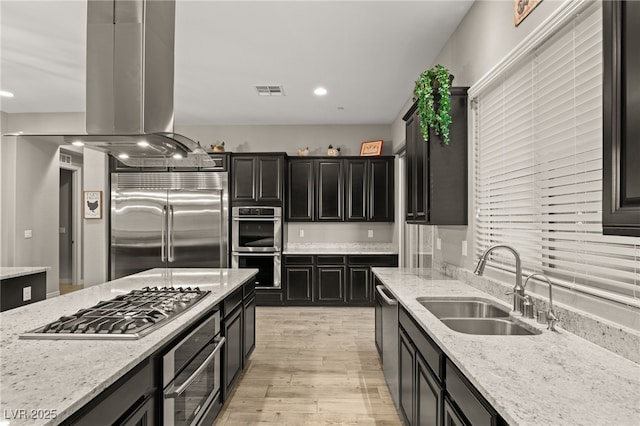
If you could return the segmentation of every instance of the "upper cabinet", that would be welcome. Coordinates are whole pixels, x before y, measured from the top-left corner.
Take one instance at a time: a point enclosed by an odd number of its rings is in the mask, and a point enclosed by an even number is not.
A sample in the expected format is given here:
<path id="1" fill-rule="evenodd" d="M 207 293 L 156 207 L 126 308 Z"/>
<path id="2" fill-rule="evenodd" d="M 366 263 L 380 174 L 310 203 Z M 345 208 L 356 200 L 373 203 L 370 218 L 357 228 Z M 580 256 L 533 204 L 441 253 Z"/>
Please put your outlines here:
<path id="1" fill-rule="evenodd" d="M 604 234 L 617 235 L 640 236 L 640 156 L 640 78 L 640 51 L 636 46 L 634 41 L 640 40 L 640 1 L 605 1 L 603 5 L 603 204 L 602 222 Z"/>
<path id="2" fill-rule="evenodd" d="M 284 154 L 233 154 L 231 167 L 232 179 L 232 202 L 237 205 L 243 204 L 252 205 L 281 205 L 283 201 L 284 185 Z"/>
<path id="3" fill-rule="evenodd" d="M 394 218 L 394 156 L 373 158 L 353 157 L 334 158 L 326 157 L 307 157 L 289 158 L 287 170 L 287 221 L 361 221 L 392 222 Z"/>
<path id="4" fill-rule="evenodd" d="M 444 145 L 440 136 L 431 131 L 428 142 L 421 136 L 420 119 L 417 113 L 417 104 L 414 104 L 404 117 L 406 124 L 406 157 L 407 222 L 434 225 L 467 225 L 467 87 L 451 87 L 451 112 L 450 141 L 449 145 Z"/>

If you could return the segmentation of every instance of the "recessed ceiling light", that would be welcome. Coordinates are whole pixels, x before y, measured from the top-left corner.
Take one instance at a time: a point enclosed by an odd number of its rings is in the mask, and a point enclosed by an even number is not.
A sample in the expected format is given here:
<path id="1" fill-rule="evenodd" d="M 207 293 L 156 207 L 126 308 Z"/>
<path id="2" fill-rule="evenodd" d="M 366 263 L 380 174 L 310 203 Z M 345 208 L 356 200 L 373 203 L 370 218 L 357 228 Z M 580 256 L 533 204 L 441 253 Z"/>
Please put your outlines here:
<path id="1" fill-rule="evenodd" d="M 327 94 L 327 90 L 326 89 L 322 87 L 319 87 L 314 90 L 314 94 L 318 96 L 323 96 Z"/>
<path id="2" fill-rule="evenodd" d="M 146 141 L 142 140 L 138 142 L 137 141 L 137 145 L 140 147 L 148 147 L 149 145 L 150 144 Z"/>
<path id="3" fill-rule="evenodd" d="M 80 147 L 84 146 L 84 143 L 81 141 L 73 141 L 72 144 L 73 146 Z"/>
<path id="4" fill-rule="evenodd" d="M 176 159 L 181 159 L 184 157 L 181 154 L 177 153 L 173 155 L 173 158 Z"/>
<path id="5" fill-rule="evenodd" d="M 129 157 L 129 155 L 125 153 L 122 153 L 117 156 L 121 159 L 128 159 Z"/>
<path id="6" fill-rule="evenodd" d="M 6 91 L 0 91 L 0 96 L 5 97 L 14 97 L 14 94 L 10 92 Z"/>

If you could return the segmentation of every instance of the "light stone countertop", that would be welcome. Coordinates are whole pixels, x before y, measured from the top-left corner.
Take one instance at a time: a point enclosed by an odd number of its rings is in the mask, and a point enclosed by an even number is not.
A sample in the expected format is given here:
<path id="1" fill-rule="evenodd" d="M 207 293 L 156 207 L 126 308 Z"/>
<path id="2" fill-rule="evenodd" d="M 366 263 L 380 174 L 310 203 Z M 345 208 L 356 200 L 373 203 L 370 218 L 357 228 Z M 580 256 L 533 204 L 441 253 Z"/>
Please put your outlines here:
<path id="1" fill-rule="evenodd" d="M 287 243 L 283 250 L 283 254 L 295 255 L 298 254 L 303 255 L 307 254 L 311 255 L 315 254 L 324 255 L 322 254 L 351 255 L 387 255 L 398 254 L 398 246 L 388 243 L 369 243 L 363 242 L 361 243 Z"/>
<path id="2" fill-rule="evenodd" d="M 52 268 L 48 267 L 0 267 L 0 279 L 6 279 L 11 278 L 33 274 L 47 271 Z"/>
<path id="3" fill-rule="evenodd" d="M 178 335 L 186 327 L 196 322 L 204 313 L 217 304 L 257 273 L 256 269 L 154 269 L 4 312 L 0 314 L 1 375 L 0 380 L 0 421 L 9 420 L 11 425 L 58 424 L 83 406 L 143 360 L 152 354 L 168 341 Z M 20 334 L 97 303 L 145 286 L 189 286 L 212 292 L 187 311 L 149 334 L 137 340 L 25 340 L 17 338 Z M 31 418 L 11 419 L 11 413 L 24 408 L 28 418 L 31 410 L 56 410 L 57 417 L 52 421 Z"/>
<path id="4" fill-rule="evenodd" d="M 445 277 L 430 269 L 372 268 L 374 272 L 429 335 L 503 418 L 511 425 L 640 425 L 640 365 L 566 331 L 559 324 L 557 333 L 547 330 L 545 324 L 539 324 L 533 319 L 522 319 L 518 314 L 517 319 L 542 331 L 540 335 L 524 336 L 494 336 L 465 334 L 452 331 L 417 301 L 417 296 L 448 297 L 464 296 L 488 298 L 505 307 L 511 308 L 497 299 L 460 281 Z"/>

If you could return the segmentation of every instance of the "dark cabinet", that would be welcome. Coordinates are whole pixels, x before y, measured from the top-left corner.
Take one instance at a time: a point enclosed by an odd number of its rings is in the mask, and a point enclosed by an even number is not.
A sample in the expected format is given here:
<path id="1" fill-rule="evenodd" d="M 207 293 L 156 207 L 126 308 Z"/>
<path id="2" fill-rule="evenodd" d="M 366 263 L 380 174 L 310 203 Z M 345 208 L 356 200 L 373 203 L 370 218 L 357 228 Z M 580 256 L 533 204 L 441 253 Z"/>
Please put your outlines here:
<path id="1" fill-rule="evenodd" d="M 152 426 L 156 424 L 155 419 L 155 398 L 153 394 L 151 394 L 146 397 L 138 408 L 120 424 L 123 426 Z"/>
<path id="2" fill-rule="evenodd" d="M 243 325 L 242 306 L 238 306 L 230 313 L 225 315 L 223 322 L 222 330 L 225 337 L 223 364 L 222 394 L 223 400 L 227 399 L 236 381 L 239 377 L 243 367 L 243 361 L 244 357 L 243 348 Z"/>
<path id="3" fill-rule="evenodd" d="M 394 218 L 394 158 L 384 158 L 382 159 L 350 159 L 346 161 L 346 204 L 346 221 L 361 221 L 392 222 Z"/>
<path id="4" fill-rule="evenodd" d="M 243 345 L 244 365 L 246 365 L 251 354 L 255 348 L 256 336 L 256 328 L 255 324 L 256 314 L 256 301 L 255 294 L 248 297 L 244 302 L 244 327 L 243 334 L 244 338 Z"/>
<path id="5" fill-rule="evenodd" d="M 348 296 L 347 301 L 354 304 L 361 303 L 367 303 L 371 301 L 374 289 L 371 283 L 372 275 L 368 266 L 349 266 L 348 287 Z"/>
<path id="6" fill-rule="evenodd" d="M 33 274 L 8 278 L 0 280 L 0 312 L 29 304 L 46 299 L 46 271 Z M 31 295 L 26 299 L 25 294 Z"/>
<path id="7" fill-rule="evenodd" d="M 615 0 L 603 2 L 603 199 L 603 211 L 602 215 L 603 233 L 613 235 L 640 236 L 640 157 L 640 79 L 640 52 L 633 41 L 640 39 L 640 28 L 637 24 L 640 19 L 640 2 Z"/>
<path id="8" fill-rule="evenodd" d="M 232 202 L 239 205 L 242 204 L 281 205 L 283 200 L 284 184 L 284 154 L 233 154 L 231 170 L 232 170 Z"/>
<path id="9" fill-rule="evenodd" d="M 342 221 L 344 217 L 344 205 L 343 200 L 344 196 L 343 169 L 343 160 L 328 160 L 322 159 L 317 161 L 316 168 L 317 172 L 316 187 L 317 210 L 316 215 L 317 220 L 322 221 Z"/>
<path id="10" fill-rule="evenodd" d="M 420 128 L 420 120 L 417 114 L 417 104 L 414 104 L 404 117 L 406 125 L 406 140 L 407 222 L 437 225 L 466 225 L 468 221 L 467 216 L 467 87 L 451 87 L 451 111 L 452 123 L 450 127 L 450 145 L 444 145 L 441 141 L 441 137 L 431 132 L 428 143 L 424 141 Z"/>
<path id="11" fill-rule="evenodd" d="M 283 282 L 285 289 L 285 302 L 311 302 L 313 299 L 314 273 L 313 258 L 304 256 L 299 260 L 302 262 L 307 261 L 310 263 L 302 264 L 296 263 L 297 257 L 285 256 L 284 277 Z"/>
<path id="12" fill-rule="evenodd" d="M 315 162 L 310 159 L 289 159 L 288 164 L 286 212 L 286 219 L 289 221 L 313 221 L 315 218 Z"/>
<path id="13" fill-rule="evenodd" d="M 363 158 L 359 157 L 327 158 L 323 157 L 289 158 L 287 170 L 287 221 L 361 221 L 392 222 L 394 218 L 394 157 Z"/>
<path id="14" fill-rule="evenodd" d="M 444 354 L 437 344 L 423 332 L 421 328 L 405 309 L 401 307 L 398 314 L 399 328 L 399 380 L 400 394 L 399 403 L 402 416 L 409 425 L 449 425 L 500 426 L 506 423 L 452 362 Z"/>
<path id="15" fill-rule="evenodd" d="M 398 255 L 285 255 L 284 260 L 283 284 L 285 291 L 285 304 L 296 305 L 338 305 L 373 306 L 373 296 L 374 292 L 372 266 L 387 267 L 394 267 L 398 265 Z"/>

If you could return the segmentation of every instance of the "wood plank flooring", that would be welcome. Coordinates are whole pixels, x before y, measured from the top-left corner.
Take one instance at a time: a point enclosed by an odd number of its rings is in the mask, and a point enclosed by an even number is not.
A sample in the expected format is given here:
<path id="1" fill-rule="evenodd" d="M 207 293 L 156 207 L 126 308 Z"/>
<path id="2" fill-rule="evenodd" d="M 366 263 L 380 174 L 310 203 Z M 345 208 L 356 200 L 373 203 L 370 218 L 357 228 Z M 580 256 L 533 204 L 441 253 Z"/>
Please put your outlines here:
<path id="1" fill-rule="evenodd" d="M 374 341 L 374 308 L 290 307 L 256 307 L 256 348 L 244 373 L 217 419 L 214 425 L 366 425 L 402 425 L 388 391 Z"/>

